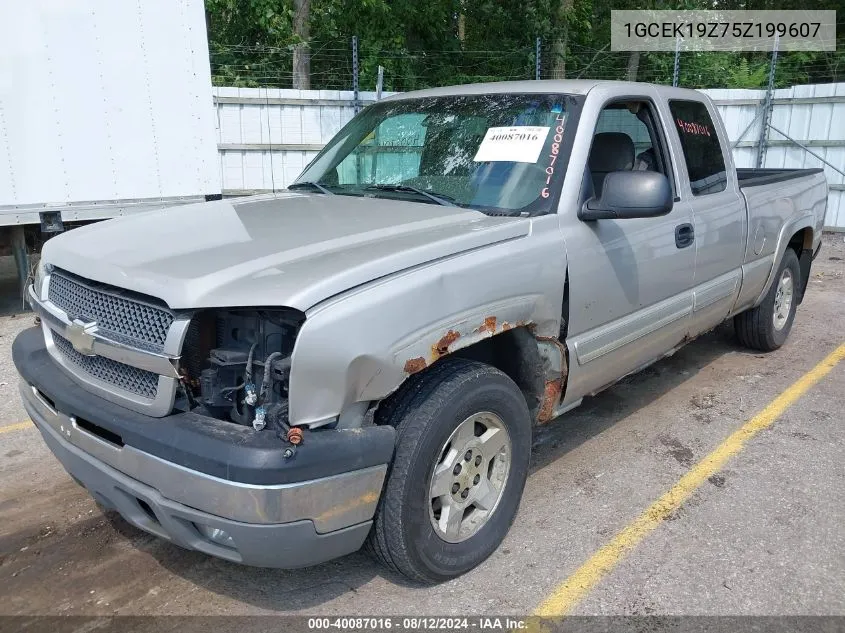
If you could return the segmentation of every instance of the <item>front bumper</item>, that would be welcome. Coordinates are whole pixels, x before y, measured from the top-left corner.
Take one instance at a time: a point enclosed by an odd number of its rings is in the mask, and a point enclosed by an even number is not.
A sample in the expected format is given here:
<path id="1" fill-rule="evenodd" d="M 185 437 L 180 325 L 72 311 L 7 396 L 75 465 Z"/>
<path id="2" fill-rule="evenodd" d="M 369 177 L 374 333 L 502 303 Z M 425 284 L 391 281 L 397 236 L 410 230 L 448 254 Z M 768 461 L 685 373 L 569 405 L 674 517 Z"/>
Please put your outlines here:
<path id="1" fill-rule="evenodd" d="M 130 524 L 185 548 L 199 551 L 234 562 L 263 567 L 295 568 L 317 564 L 355 551 L 361 547 L 370 529 L 371 520 L 324 534 L 317 533 L 313 521 L 305 520 L 279 524 L 254 524 L 235 521 L 207 513 L 168 499 L 155 489 L 125 475 L 74 446 L 43 421 L 33 417 L 48 446 L 72 477 L 103 505 L 116 511 Z M 207 536 L 210 530 L 223 530 L 228 536 L 227 545 L 216 542 Z"/>
<path id="2" fill-rule="evenodd" d="M 105 506 L 115 509 L 132 525 L 182 546 L 240 563 L 265 567 L 295 568 L 319 563 L 357 550 L 363 544 L 370 527 L 392 450 L 387 450 L 382 434 L 369 436 L 371 452 L 366 457 L 353 455 L 360 447 L 354 440 L 339 444 L 345 448 L 335 461 L 318 438 L 369 435 L 359 432 L 327 431 L 308 433 L 295 455 L 284 463 L 268 458 L 266 444 L 252 446 L 234 436 L 221 433 L 214 425 L 237 426 L 202 416 L 215 439 L 229 444 L 228 460 L 225 448 L 212 443 L 196 428 L 194 437 L 174 437 L 192 443 L 176 454 L 203 465 L 204 469 L 190 468 L 139 448 L 139 437 L 150 437 L 178 425 L 180 415 L 154 419 L 117 406 L 79 389 L 48 357 L 42 339 L 37 345 L 38 329 L 24 331 L 14 342 L 13 355 L 22 378 L 21 394 L 25 408 L 50 448 L 70 474 Z M 275 453 L 282 454 L 286 446 L 271 433 L 258 433 L 244 428 L 245 433 L 277 441 Z M 267 478 L 259 469 L 263 460 L 277 481 L 256 483 L 250 480 Z M 230 462 L 232 466 L 225 477 L 209 473 Z M 357 467 L 337 473 L 338 462 Z M 318 472 L 316 457 L 324 462 L 323 473 Z M 204 461 L 199 459 L 204 447 L 209 453 Z M 134 424 L 136 433 L 128 432 Z"/>

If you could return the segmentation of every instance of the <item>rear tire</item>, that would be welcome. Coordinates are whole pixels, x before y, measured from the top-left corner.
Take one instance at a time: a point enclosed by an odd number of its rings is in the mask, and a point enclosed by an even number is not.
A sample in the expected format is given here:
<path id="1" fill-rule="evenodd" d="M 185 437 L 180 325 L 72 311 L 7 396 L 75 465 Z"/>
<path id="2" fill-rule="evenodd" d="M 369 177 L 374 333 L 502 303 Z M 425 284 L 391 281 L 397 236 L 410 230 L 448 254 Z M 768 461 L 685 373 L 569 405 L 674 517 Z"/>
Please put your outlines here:
<path id="1" fill-rule="evenodd" d="M 516 515 L 527 475 L 531 448 L 532 423 L 524 397 L 512 380 L 501 371 L 482 363 L 455 358 L 445 358 L 426 371 L 407 380 L 398 391 L 379 407 L 377 422 L 397 428 L 397 448 L 366 547 L 379 562 L 419 583 L 437 583 L 459 576 L 483 562 L 502 542 Z"/>
<path id="2" fill-rule="evenodd" d="M 796 312 L 800 290 L 799 286 L 801 277 L 797 255 L 792 248 L 786 248 L 780 267 L 773 283 L 760 305 L 735 316 L 734 324 L 737 337 L 741 343 L 747 347 L 762 351 L 772 351 L 781 347 L 785 342 L 791 330 Z"/>

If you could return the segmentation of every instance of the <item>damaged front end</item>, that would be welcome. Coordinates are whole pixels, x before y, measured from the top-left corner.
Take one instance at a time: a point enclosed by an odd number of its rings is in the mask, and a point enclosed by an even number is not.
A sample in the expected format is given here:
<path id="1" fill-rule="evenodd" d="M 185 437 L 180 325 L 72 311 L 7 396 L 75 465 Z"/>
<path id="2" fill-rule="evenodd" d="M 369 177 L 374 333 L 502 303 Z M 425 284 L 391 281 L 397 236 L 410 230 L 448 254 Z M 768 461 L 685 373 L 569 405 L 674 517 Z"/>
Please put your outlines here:
<path id="1" fill-rule="evenodd" d="M 181 388 L 177 395 L 175 409 L 188 411 L 260 430 L 267 428 L 278 432 L 280 436 L 294 444 L 302 439 L 300 429 L 291 429 L 288 423 L 289 384 L 292 353 L 297 334 L 306 317 L 302 312 L 287 308 L 233 308 L 200 311 L 192 317 L 185 339 L 180 364 Z"/>
<path id="2" fill-rule="evenodd" d="M 261 430 L 267 428 L 278 431 L 281 437 L 294 443 L 303 436 L 288 427 L 288 409 L 291 354 L 306 315 L 297 309 L 273 307 L 210 308 L 195 310 L 174 310 L 160 299 L 91 280 L 52 266 L 46 266 L 28 292 L 29 302 L 41 320 L 45 344 L 54 361 L 95 395 L 142 414 L 159 419 L 175 413 L 191 413 Z"/>

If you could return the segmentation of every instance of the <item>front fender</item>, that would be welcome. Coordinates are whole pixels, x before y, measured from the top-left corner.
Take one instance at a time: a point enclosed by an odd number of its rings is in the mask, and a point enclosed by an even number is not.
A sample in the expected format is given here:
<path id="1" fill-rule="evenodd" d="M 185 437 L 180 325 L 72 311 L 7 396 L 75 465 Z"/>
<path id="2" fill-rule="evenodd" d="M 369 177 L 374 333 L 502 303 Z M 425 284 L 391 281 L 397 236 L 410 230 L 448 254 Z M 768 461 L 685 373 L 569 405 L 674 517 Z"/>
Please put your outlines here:
<path id="1" fill-rule="evenodd" d="M 309 309 L 293 350 L 289 410 L 291 424 L 316 424 L 332 420 L 356 403 L 376 401 L 388 396 L 407 378 L 447 354 L 514 327 L 531 324 L 539 336 L 557 336 L 560 326 L 562 297 L 567 262 L 555 215 L 533 219 L 529 235 L 447 258 L 378 280 L 347 292 Z"/>

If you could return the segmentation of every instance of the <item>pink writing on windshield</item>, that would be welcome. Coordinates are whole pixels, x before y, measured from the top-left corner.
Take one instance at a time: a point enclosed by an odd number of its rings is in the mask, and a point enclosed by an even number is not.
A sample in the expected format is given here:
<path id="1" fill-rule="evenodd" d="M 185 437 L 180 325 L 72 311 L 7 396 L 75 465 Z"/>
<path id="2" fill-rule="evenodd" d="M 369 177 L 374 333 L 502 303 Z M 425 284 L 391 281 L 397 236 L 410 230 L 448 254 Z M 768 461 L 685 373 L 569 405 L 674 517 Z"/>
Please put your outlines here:
<path id="1" fill-rule="evenodd" d="M 559 113 L 555 119 L 557 124 L 549 156 L 549 164 L 545 171 L 547 176 L 545 183 L 546 186 L 541 190 L 541 197 L 547 198 L 551 195 L 549 187 L 555 170 L 555 166 L 558 156 L 562 139 L 562 135 L 564 130 L 564 122 L 566 117 L 565 113 Z"/>

